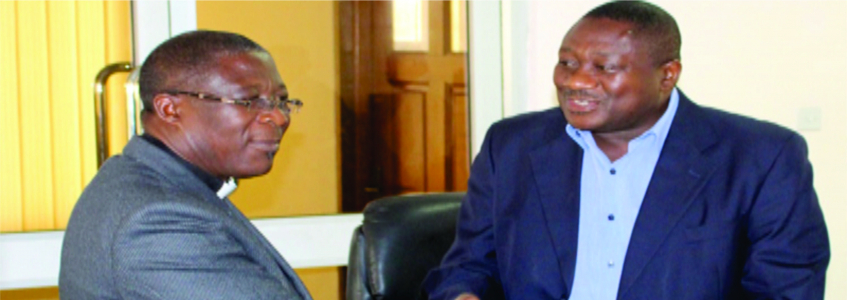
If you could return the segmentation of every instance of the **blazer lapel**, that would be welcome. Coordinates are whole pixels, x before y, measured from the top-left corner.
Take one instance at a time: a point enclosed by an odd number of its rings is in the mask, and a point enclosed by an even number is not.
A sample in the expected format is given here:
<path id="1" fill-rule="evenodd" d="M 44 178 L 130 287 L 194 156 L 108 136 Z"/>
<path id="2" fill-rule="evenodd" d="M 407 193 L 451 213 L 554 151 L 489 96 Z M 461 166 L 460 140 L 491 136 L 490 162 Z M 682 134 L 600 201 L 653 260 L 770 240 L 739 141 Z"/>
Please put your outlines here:
<path id="1" fill-rule="evenodd" d="M 704 185 L 715 165 L 702 151 L 717 141 L 715 134 L 708 125 L 700 121 L 699 108 L 680 93 L 679 107 L 658 161 L 634 226 L 626 257 L 619 288 L 618 299 L 626 299 L 626 294 L 682 216 Z"/>
<path id="2" fill-rule="evenodd" d="M 280 279 L 284 285 L 291 287 L 300 297 L 299 299 L 311 299 L 310 295 L 304 285 L 288 263 L 284 259 L 268 240 L 264 236 L 232 203 L 228 198 L 223 199 L 236 218 L 240 220 L 273 257 L 277 266 L 281 272 L 282 277 Z"/>
<path id="3" fill-rule="evenodd" d="M 559 269 L 566 289 L 565 294 L 569 296 L 573 280 L 576 261 L 576 248 L 578 236 L 580 188 L 581 169 L 583 152 L 580 146 L 568 137 L 565 130 L 566 123 L 552 124 L 547 131 L 547 143 L 529 153 L 536 186 L 539 193 L 546 224 L 557 256 Z"/>

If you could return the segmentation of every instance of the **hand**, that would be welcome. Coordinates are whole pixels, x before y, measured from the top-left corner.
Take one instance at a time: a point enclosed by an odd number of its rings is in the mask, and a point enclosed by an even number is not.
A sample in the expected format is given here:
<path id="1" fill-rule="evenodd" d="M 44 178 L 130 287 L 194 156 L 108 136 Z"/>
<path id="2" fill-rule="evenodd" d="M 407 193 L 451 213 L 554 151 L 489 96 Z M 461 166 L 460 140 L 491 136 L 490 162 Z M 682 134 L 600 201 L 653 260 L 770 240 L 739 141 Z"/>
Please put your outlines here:
<path id="1" fill-rule="evenodd" d="M 480 300 L 477 296 L 469 293 L 462 293 L 464 294 L 460 294 L 455 300 Z"/>

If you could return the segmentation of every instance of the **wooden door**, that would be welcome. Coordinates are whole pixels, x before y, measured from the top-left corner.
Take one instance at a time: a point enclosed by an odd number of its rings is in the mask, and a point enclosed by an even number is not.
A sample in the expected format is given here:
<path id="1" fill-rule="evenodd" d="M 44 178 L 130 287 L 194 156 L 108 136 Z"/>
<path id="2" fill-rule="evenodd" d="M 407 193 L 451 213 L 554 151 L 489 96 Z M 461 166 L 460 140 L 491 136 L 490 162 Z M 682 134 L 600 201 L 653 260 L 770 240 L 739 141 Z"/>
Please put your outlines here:
<path id="1" fill-rule="evenodd" d="M 343 2 L 339 4 L 341 34 L 342 100 L 342 205 L 344 211 L 359 211 L 370 201 L 380 197 L 412 192 L 465 191 L 469 171 L 468 110 L 466 91 L 466 55 L 464 50 L 456 51 L 451 34 L 451 25 L 465 17 L 448 1 L 420 1 L 428 10 L 428 40 L 422 49 L 402 50 L 395 42 L 391 1 Z"/>

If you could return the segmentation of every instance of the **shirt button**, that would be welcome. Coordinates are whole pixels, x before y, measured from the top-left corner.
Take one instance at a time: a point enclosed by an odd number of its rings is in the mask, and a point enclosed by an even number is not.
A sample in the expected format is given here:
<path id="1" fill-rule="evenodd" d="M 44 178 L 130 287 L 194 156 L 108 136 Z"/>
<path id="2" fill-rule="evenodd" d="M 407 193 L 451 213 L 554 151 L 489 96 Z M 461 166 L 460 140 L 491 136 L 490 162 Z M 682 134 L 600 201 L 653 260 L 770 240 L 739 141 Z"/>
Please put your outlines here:
<path id="1" fill-rule="evenodd" d="M 607 264 L 608 264 L 608 267 L 613 267 L 614 265 L 614 261 L 609 260 Z"/>
<path id="2" fill-rule="evenodd" d="M 613 221 L 615 218 L 614 214 L 609 214 L 608 216 L 608 220 L 611 221 Z"/>
<path id="3" fill-rule="evenodd" d="M 616 170 L 615 169 L 611 169 L 610 172 L 610 174 L 615 175 L 616 174 Z"/>

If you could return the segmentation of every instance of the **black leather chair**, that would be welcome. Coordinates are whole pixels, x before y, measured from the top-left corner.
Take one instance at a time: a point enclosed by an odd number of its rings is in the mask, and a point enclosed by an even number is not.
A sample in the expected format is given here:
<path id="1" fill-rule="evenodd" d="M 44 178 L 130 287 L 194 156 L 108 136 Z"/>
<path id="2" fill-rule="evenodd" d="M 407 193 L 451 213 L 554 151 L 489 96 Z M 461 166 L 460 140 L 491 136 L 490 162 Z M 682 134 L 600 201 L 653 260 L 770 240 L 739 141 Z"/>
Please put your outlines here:
<path id="1" fill-rule="evenodd" d="M 421 296 L 421 284 L 429 270 L 437 266 L 455 238 L 455 227 L 461 200 L 465 194 L 461 193 L 437 193 L 405 195 L 382 198 L 369 203 L 364 212 L 364 221 L 354 232 L 351 247 L 347 275 L 346 300 L 413 300 Z"/>

